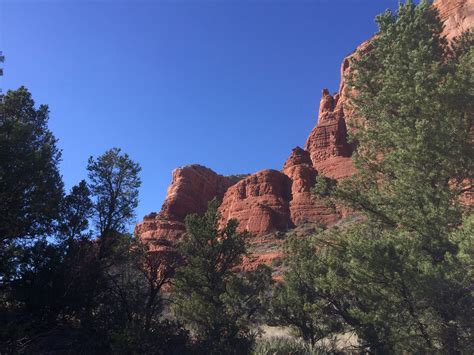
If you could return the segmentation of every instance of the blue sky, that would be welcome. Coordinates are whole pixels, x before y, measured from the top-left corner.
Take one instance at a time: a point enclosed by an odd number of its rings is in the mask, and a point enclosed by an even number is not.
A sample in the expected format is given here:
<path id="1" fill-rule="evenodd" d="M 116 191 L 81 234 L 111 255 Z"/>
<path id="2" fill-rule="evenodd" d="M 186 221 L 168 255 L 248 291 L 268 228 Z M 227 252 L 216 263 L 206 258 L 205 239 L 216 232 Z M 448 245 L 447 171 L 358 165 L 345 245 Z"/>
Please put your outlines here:
<path id="1" fill-rule="evenodd" d="M 26 86 L 32 93 L 37 104 L 46 103 L 51 107 L 50 125 L 63 152 L 61 171 L 68 189 L 86 176 L 85 168 L 89 155 L 97 156 L 110 147 L 120 147 L 143 166 L 138 217 L 160 209 L 174 168 L 194 163 L 205 165 L 222 174 L 250 173 L 266 168 L 280 169 L 294 146 L 303 146 L 310 131 L 316 123 L 316 114 L 322 88 L 337 91 L 341 60 L 376 31 L 374 16 L 397 4 L 397 0 L 315 0 L 311 1 L 281 0 L 217 0 L 213 1 L 185 0 L 169 1 L 113 0 L 1 0 L 0 5 L 0 48 L 6 57 L 1 85 L 3 90 Z"/>

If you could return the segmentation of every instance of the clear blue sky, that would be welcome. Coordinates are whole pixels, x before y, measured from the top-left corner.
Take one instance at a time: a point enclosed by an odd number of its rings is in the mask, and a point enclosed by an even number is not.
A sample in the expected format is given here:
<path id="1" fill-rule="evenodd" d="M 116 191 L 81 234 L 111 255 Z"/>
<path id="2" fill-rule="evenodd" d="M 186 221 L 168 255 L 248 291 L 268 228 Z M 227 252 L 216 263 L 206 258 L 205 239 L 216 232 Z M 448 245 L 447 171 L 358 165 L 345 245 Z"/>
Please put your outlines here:
<path id="1" fill-rule="evenodd" d="M 0 0 L 0 48 L 6 56 L 5 74 L 0 84 L 3 90 L 26 86 L 32 93 L 37 103 L 46 103 L 51 107 L 50 125 L 63 152 L 61 171 L 68 189 L 86 176 L 85 167 L 89 156 L 95 156 L 114 146 L 120 147 L 143 166 L 138 217 L 160 209 L 174 168 L 193 163 L 200 163 L 222 174 L 250 173 L 266 168 L 280 169 L 294 146 L 303 145 L 316 120 L 316 114 L 322 88 L 338 89 L 341 59 L 376 31 L 375 15 L 397 4 L 397 0 L 341 0 L 285 1 L 179 0 L 175 1 L 105 0 L 92 1 L 80 0 Z"/>

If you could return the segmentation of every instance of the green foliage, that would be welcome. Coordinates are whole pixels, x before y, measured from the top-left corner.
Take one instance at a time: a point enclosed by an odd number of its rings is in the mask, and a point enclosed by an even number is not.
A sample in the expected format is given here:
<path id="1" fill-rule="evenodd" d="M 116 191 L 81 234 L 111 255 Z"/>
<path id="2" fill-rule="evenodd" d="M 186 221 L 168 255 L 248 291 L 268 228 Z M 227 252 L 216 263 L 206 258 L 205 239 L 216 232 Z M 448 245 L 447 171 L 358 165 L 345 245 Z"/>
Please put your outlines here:
<path id="1" fill-rule="evenodd" d="M 337 180 L 333 179 L 321 175 L 317 175 L 315 183 L 311 189 L 311 193 L 314 198 L 319 199 L 323 199 L 325 206 L 334 210 L 336 207 L 334 199 L 334 196 L 337 185 Z"/>
<path id="2" fill-rule="evenodd" d="M 59 173 L 58 166 L 61 156 L 60 152 L 56 146 L 56 140 L 47 127 L 49 115 L 48 106 L 42 105 L 37 109 L 31 96 L 26 88 L 22 87 L 17 90 L 8 92 L 0 101 L 0 288 L 7 288 L 9 283 L 17 278 L 21 262 L 25 257 L 24 245 L 44 238 L 55 231 L 63 193 L 63 184 Z M 2 303 L 4 298 L 2 293 Z"/>
<path id="3" fill-rule="evenodd" d="M 108 253 L 106 257 L 101 259 L 102 274 L 105 280 L 105 287 L 99 288 L 95 298 L 100 300 L 93 308 L 92 326 L 102 332 L 103 336 L 102 343 L 113 353 L 148 353 L 161 354 L 186 353 L 188 342 L 188 333 L 176 322 L 164 319 L 162 315 L 166 301 L 163 296 L 162 287 L 168 284 L 180 259 L 175 253 L 167 252 L 152 252 L 149 246 L 129 237 L 123 236 L 113 244 L 113 251 Z"/>
<path id="4" fill-rule="evenodd" d="M 274 312 L 280 325 L 287 323 L 302 329 L 312 324 L 315 329 L 321 328 L 329 335 L 337 331 L 353 331 L 357 334 L 361 348 L 380 353 L 440 351 L 444 353 L 472 352 L 472 323 L 473 315 L 472 274 L 472 211 L 461 203 L 460 198 L 472 179 L 474 170 L 474 153 L 470 134 L 474 110 L 474 49 L 471 35 L 465 35 L 450 48 L 441 34 L 442 25 L 434 8 L 423 1 L 416 6 L 410 2 L 400 5 L 397 15 L 387 12 L 377 18 L 380 30 L 368 50 L 353 57 L 348 81 L 354 115 L 349 122 L 351 140 L 358 145 L 353 159 L 359 171 L 355 176 L 340 183 L 331 195 L 364 217 L 362 221 L 321 233 L 289 249 L 289 270 L 285 277 L 286 283 L 275 293 Z M 328 189 L 321 181 L 316 189 L 324 195 Z"/>
<path id="5" fill-rule="evenodd" d="M 181 246 L 181 252 L 187 264 L 177 271 L 173 286 L 174 296 L 173 310 L 178 319 L 184 322 L 193 332 L 199 343 L 200 348 L 208 353 L 245 353 L 249 351 L 255 336 L 250 326 L 258 319 L 263 307 L 263 300 L 271 281 L 271 273 L 268 267 L 260 266 L 254 271 L 236 273 L 246 252 L 247 233 L 237 233 L 237 221 L 231 219 L 223 229 L 218 228 L 219 219 L 218 200 L 213 200 L 204 216 L 191 215 L 186 218 L 187 238 Z"/>
<path id="6" fill-rule="evenodd" d="M 22 87 L 17 90 L 7 92 L 0 104 L 0 243 L 9 243 L 17 239 L 31 239 L 51 233 L 54 229 L 54 222 L 59 213 L 59 207 L 63 192 L 63 184 L 59 173 L 58 166 L 61 156 L 60 152 L 56 146 L 56 140 L 47 127 L 49 115 L 48 106 L 42 105 L 36 109 L 31 95 L 26 88 Z"/>
<path id="7" fill-rule="evenodd" d="M 35 353 L 50 351 L 65 352 L 72 348 L 78 353 L 152 353 L 156 354 L 185 353 L 189 335 L 178 323 L 162 319 L 163 301 L 161 290 L 173 274 L 175 256 L 150 253 L 147 247 L 125 235 L 120 235 L 107 257 L 100 257 L 97 246 L 88 239 L 68 241 L 68 248 L 65 256 L 62 245 L 49 245 L 44 242 L 38 243 L 26 254 L 29 259 L 22 262 L 21 276 L 13 285 L 7 299 L 9 304 L 1 313 L 5 327 L 1 335 L 4 349 Z M 25 344 L 18 343 L 21 338 Z"/>
<path id="8" fill-rule="evenodd" d="M 138 190 L 141 184 L 141 181 L 138 175 L 141 170 L 139 164 L 131 160 L 127 154 L 121 154 L 120 148 L 113 148 L 104 153 L 103 155 L 95 159 L 89 158 L 87 169 L 89 173 L 88 176 L 90 181 L 89 185 L 94 199 L 94 206 L 96 213 L 96 222 L 98 231 L 101 236 L 106 236 L 111 233 L 117 232 L 120 233 L 124 231 L 125 226 L 132 222 L 135 216 L 134 211 L 138 204 Z"/>
<path id="9" fill-rule="evenodd" d="M 321 175 L 317 175 L 315 183 L 313 187 L 312 186 L 311 192 L 314 196 L 319 197 L 331 197 L 337 185 L 337 181 Z"/>
<path id="10" fill-rule="evenodd" d="M 329 310 L 331 304 L 321 297 L 310 282 L 311 278 L 314 277 L 313 273 L 319 271 L 316 267 L 318 263 L 315 251 L 309 239 L 303 239 L 293 236 L 287 241 L 285 246 L 286 260 L 288 269 L 284 275 L 285 283 L 276 286 L 271 302 L 271 322 L 281 326 L 289 326 L 296 330 L 296 334 L 314 346 L 316 342 L 329 337 L 342 330 L 341 322 L 338 318 L 333 316 Z"/>
<path id="11" fill-rule="evenodd" d="M 359 169 L 358 178 L 346 182 L 344 187 L 339 190 L 339 197 L 365 212 L 391 226 L 402 226 L 421 235 L 429 243 L 436 243 L 443 239 L 451 226 L 459 225 L 461 221 L 461 210 L 458 205 L 457 198 L 464 188 L 460 182 L 473 178 L 474 168 L 474 148 L 468 137 L 474 112 L 473 53 L 472 46 L 457 59 L 450 58 L 445 39 L 441 37 L 442 26 L 434 9 L 424 2 L 417 6 L 411 4 L 401 5 L 397 17 L 388 12 L 378 17 L 380 32 L 373 41 L 371 50 L 352 60 L 352 75 L 348 76 L 350 88 L 356 91 L 358 95 L 352 95 L 351 102 L 355 112 L 355 118 L 349 121 L 352 125 L 351 138 L 358 143 L 354 161 Z"/>
<path id="12" fill-rule="evenodd" d="M 72 188 L 70 194 L 63 198 L 58 233 L 60 238 L 72 240 L 81 238 L 91 233 L 87 233 L 89 226 L 89 220 L 93 215 L 93 204 L 90 197 L 91 194 L 86 182 L 83 179 L 80 183 Z"/>
<path id="13" fill-rule="evenodd" d="M 161 289 L 169 282 L 180 259 L 174 252 L 151 252 L 147 246 L 125 234 L 125 228 L 134 216 L 140 182 L 138 165 L 118 149 L 113 149 L 96 159 L 90 159 L 88 167 L 90 183 L 83 181 L 73 187 L 68 195 L 63 196 L 63 185 L 57 167 L 60 157 L 54 137 L 47 127 L 48 110 L 45 105 L 35 110 L 33 100 L 25 88 L 9 92 L 1 104 L 0 149 L 0 192 L 1 196 L 0 239 L 1 244 L 0 267 L 0 348 L 2 353 L 126 353 L 181 354 L 187 352 L 188 334 L 178 323 L 164 319 L 162 314 L 165 303 Z M 90 219 L 96 219 L 99 234 L 94 233 L 89 226 Z"/>
<path id="14" fill-rule="evenodd" d="M 473 212 L 462 207 L 459 196 L 466 191 L 465 181 L 472 181 L 474 169 L 474 148 L 470 135 L 474 114 L 474 48 L 471 35 L 465 35 L 449 50 L 445 39 L 441 37 L 442 25 L 434 9 L 425 2 L 417 6 L 408 3 L 401 6 L 396 17 L 387 12 L 378 18 L 380 32 L 374 41 L 372 50 L 353 61 L 353 75 L 349 77 L 350 87 L 358 93 L 351 98 L 355 114 L 363 119 L 354 121 L 353 139 L 359 144 L 355 158 L 360 174 L 350 181 L 345 182 L 338 191 L 339 197 L 367 216 L 368 222 L 346 233 L 354 248 L 360 245 L 359 255 L 352 263 L 370 279 L 377 279 L 381 284 L 372 286 L 370 297 L 385 295 L 379 302 L 386 301 L 386 309 L 397 304 L 398 314 L 406 313 L 405 328 L 396 320 L 385 321 L 390 334 L 383 337 L 392 338 L 395 331 L 406 337 L 403 345 L 400 339 L 388 339 L 393 345 L 407 349 L 439 349 L 452 353 L 469 349 L 472 330 L 468 321 L 472 316 L 472 296 L 469 290 L 472 280 L 465 277 L 469 263 L 459 258 L 460 245 L 451 237 L 463 228 L 463 218 L 470 218 Z M 389 273 L 390 286 L 383 286 L 380 281 Z M 359 312 L 363 316 L 372 317 L 369 312 Z"/>

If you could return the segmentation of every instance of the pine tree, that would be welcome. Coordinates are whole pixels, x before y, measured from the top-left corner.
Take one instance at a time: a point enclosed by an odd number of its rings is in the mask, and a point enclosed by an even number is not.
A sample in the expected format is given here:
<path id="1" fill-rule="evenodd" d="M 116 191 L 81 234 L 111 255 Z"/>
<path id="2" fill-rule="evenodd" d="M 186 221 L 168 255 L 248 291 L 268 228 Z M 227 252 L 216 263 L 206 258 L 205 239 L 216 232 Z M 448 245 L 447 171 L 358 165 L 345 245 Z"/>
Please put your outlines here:
<path id="1" fill-rule="evenodd" d="M 436 11 L 426 0 L 417 5 L 409 1 L 400 5 L 396 15 L 388 11 L 377 18 L 379 31 L 371 42 L 370 50 L 355 55 L 351 62 L 351 72 L 348 78 L 350 105 L 354 113 L 349 121 L 350 137 L 357 147 L 353 158 L 358 171 L 355 176 L 339 183 L 332 195 L 337 200 L 348 205 L 363 219 L 359 222 L 331 229 L 312 238 L 309 247 L 314 253 L 297 253 L 295 265 L 308 265 L 299 274 L 314 297 L 308 304 L 342 321 L 345 331 L 354 331 L 358 336 L 361 347 L 377 353 L 400 351 L 437 351 L 455 353 L 472 351 L 473 298 L 471 293 L 472 273 L 468 272 L 472 263 L 472 210 L 462 203 L 463 194 L 470 189 L 474 171 L 474 149 L 470 134 L 474 112 L 474 49 L 471 35 L 467 34 L 450 47 L 442 34 L 443 27 Z M 326 308 L 320 306 L 321 302 L 331 305 Z M 299 270 L 294 266 L 290 272 Z"/>
<path id="2" fill-rule="evenodd" d="M 354 116 L 351 122 L 351 137 L 358 146 L 354 158 L 359 174 L 340 185 L 336 196 L 367 217 L 366 222 L 348 232 L 347 250 L 352 269 L 351 279 L 370 286 L 369 298 L 377 299 L 383 296 L 374 306 L 386 305 L 385 313 L 372 310 L 360 312 L 375 321 L 382 314 L 387 318 L 386 337 L 393 346 L 430 350 L 439 349 L 453 353 L 466 349 L 471 330 L 469 324 L 473 299 L 469 292 L 469 281 L 463 276 L 468 264 L 459 258 L 460 244 L 452 238 L 464 228 L 462 223 L 473 213 L 461 203 L 462 194 L 471 186 L 474 170 L 474 148 L 470 135 L 474 114 L 474 49 L 472 40 L 463 39 L 450 48 L 442 33 L 442 24 L 435 9 L 425 0 L 416 6 L 409 1 L 400 6 L 395 16 L 388 12 L 377 18 L 380 31 L 373 40 L 371 50 L 354 58 L 351 63 L 352 71 L 348 79 Z M 406 341 L 396 335 L 397 331 L 405 335 Z"/>

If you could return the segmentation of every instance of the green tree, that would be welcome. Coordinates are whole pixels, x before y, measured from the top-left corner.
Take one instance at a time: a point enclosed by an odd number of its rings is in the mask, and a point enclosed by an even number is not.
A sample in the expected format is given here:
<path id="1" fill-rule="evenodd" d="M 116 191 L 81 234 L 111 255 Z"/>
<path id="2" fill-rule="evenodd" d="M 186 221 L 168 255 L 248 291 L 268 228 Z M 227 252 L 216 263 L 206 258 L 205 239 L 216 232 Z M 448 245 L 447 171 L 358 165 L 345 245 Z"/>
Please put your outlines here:
<path id="1" fill-rule="evenodd" d="M 362 348 L 377 353 L 404 351 L 437 351 L 455 353 L 472 351 L 473 298 L 471 293 L 472 275 L 469 271 L 472 264 L 472 209 L 462 204 L 462 196 L 470 187 L 474 170 L 474 149 L 470 135 L 474 113 L 474 52 L 471 35 L 466 35 L 450 47 L 442 34 L 442 24 L 435 9 L 425 0 L 418 5 L 409 2 L 400 5 L 396 16 L 389 11 L 378 17 L 379 32 L 371 41 L 370 49 L 353 57 L 348 81 L 351 107 L 354 113 L 349 122 L 351 140 L 358 145 L 353 158 L 358 171 L 356 175 L 339 183 L 335 190 L 329 193 L 339 203 L 343 202 L 362 218 L 356 223 L 340 226 L 312 237 L 306 247 L 310 252 L 298 252 L 287 276 L 287 287 L 297 293 L 297 288 L 292 279 L 298 274 L 314 298 L 308 301 L 314 311 L 341 321 L 344 331 L 356 331 Z M 318 186 L 318 191 L 327 192 L 326 186 Z"/>
<path id="2" fill-rule="evenodd" d="M 85 181 L 80 181 L 62 201 L 55 243 L 45 239 L 24 248 L 17 257 L 16 278 L 10 282 L 2 284 L 0 320 L 4 326 L 0 332 L 1 349 L 10 352 L 40 353 L 49 352 L 67 352 L 73 349 L 79 353 L 149 353 L 158 354 L 183 353 L 187 352 L 188 334 L 178 323 L 162 318 L 165 302 L 162 292 L 163 285 L 168 284 L 180 259 L 176 252 L 168 251 L 167 246 L 161 244 L 154 249 L 123 232 L 128 217 L 132 216 L 136 200 L 128 197 L 138 195 L 137 186 L 129 183 L 116 188 L 114 197 L 123 207 L 127 200 L 133 205 L 121 209 L 128 211 L 126 216 L 115 213 L 113 227 L 105 234 L 97 235 L 89 229 L 89 220 L 113 208 L 104 204 L 104 209 L 96 209 L 91 199 L 91 192 Z M 100 171 L 109 169 L 114 171 L 111 179 L 95 179 L 93 186 L 96 191 L 109 191 L 100 185 L 115 181 L 121 185 L 125 179 L 138 180 L 132 177 L 115 177 L 137 172 L 135 163 L 128 161 L 117 167 L 94 166 Z M 104 237 L 111 242 L 105 245 Z"/>
<path id="3" fill-rule="evenodd" d="M 63 185 L 58 167 L 61 156 L 60 152 L 56 146 L 56 140 L 47 126 L 49 115 L 48 107 L 44 104 L 35 109 L 35 104 L 30 94 L 26 88 L 22 87 L 17 90 L 7 92 L 0 104 L 0 236 L 2 243 L 20 238 L 30 239 L 46 235 L 54 230 L 54 221 L 59 217 L 59 208 L 63 193 Z"/>
<path id="4" fill-rule="evenodd" d="M 188 350 L 189 336 L 187 331 L 174 321 L 163 318 L 163 311 L 168 302 L 163 293 L 163 287 L 169 284 L 181 259 L 177 252 L 166 248 L 162 243 L 156 247 L 136 239 L 125 239 L 120 248 L 116 248 L 117 256 L 113 265 L 106 270 L 106 280 L 109 288 L 105 294 L 99 317 L 107 328 L 108 340 L 113 353 L 185 354 Z"/>
<path id="5" fill-rule="evenodd" d="M 58 168 L 61 155 L 56 145 L 56 140 L 47 126 L 49 115 L 48 106 L 42 105 L 36 108 L 31 95 L 26 88 L 22 87 L 17 90 L 8 92 L 0 99 L 0 288 L 2 292 L 9 288 L 9 282 L 18 276 L 19 264 L 25 250 L 25 246 L 54 232 L 59 216 L 61 202 L 63 195 L 63 184 Z"/>
<path id="6" fill-rule="evenodd" d="M 80 183 L 72 188 L 70 194 L 65 197 L 63 203 L 61 211 L 61 215 L 58 232 L 61 239 L 65 239 L 70 241 L 89 235 L 88 231 L 90 218 L 93 216 L 93 204 L 90 197 L 91 194 L 86 182 L 83 179 Z"/>
<path id="7" fill-rule="evenodd" d="M 351 137 L 358 145 L 354 159 L 360 174 L 342 184 L 336 195 L 355 209 L 364 213 L 369 220 L 348 235 L 354 237 L 354 243 L 350 247 L 362 246 L 361 230 L 367 235 L 365 248 L 370 252 L 365 255 L 359 254 L 352 262 L 359 267 L 366 266 L 366 273 L 358 275 L 361 282 L 375 280 L 373 297 L 384 291 L 390 296 L 390 302 L 406 312 L 408 328 L 405 333 L 408 339 L 421 338 L 422 343 L 414 345 L 429 349 L 439 349 L 452 353 L 467 349 L 470 330 L 468 315 L 472 317 L 472 297 L 469 285 L 473 281 L 465 278 L 466 263 L 459 258 L 460 246 L 451 237 L 463 227 L 463 220 L 473 212 L 461 204 L 462 194 L 471 188 L 474 169 L 474 148 L 471 137 L 474 113 L 474 48 L 471 34 L 467 34 L 450 47 L 441 34 L 443 27 L 436 10 L 425 0 L 417 6 L 410 2 L 400 6 L 396 17 L 389 12 L 377 17 L 380 31 L 373 41 L 371 50 L 354 58 L 351 63 L 352 69 L 348 79 L 352 93 L 351 102 L 355 115 L 352 121 Z M 382 287 L 385 269 L 395 273 L 389 287 Z M 387 257 L 385 263 L 379 258 L 384 252 Z M 396 328 L 395 324 L 390 330 L 395 337 Z"/>
<path id="8" fill-rule="evenodd" d="M 180 258 L 174 253 L 156 252 L 124 232 L 133 219 L 138 200 L 139 176 L 140 167 L 118 149 L 112 149 L 96 159 L 90 158 L 88 167 L 90 184 L 82 181 L 65 196 L 58 168 L 60 157 L 55 138 L 48 128 L 48 106 L 36 108 L 29 92 L 24 87 L 15 91 L 9 91 L 0 103 L 0 321 L 0 348 L 7 353 L 22 353 L 69 352 L 73 349 L 79 353 L 127 353 L 134 352 L 159 354 L 184 353 L 188 342 L 187 333 L 178 323 L 164 320 L 162 316 L 163 306 L 162 287 L 168 283 Z M 88 226 L 91 219 L 96 220 L 97 234 Z"/>
<path id="9" fill-rule="evenodd" d="M 107 151 L 102 155 L 95 159 L 90 156 L 87 168 L 89 180 L 89 185 L 94 203 L 94 217 L 96 222 L 96 226 L 100 237 L 101 251 L 101 255 L 107 252 L 113 243 L 115 235 L 123 233 L 127 225 L 134 221 L 135 215 L 134 211 L 138 204 L 138 190 L 141 184 L 141 181 L 138 175 L 141 170 L 139 164 L 131 160 L 127 154 L 121 154 L 121 150 L 116 147 Z"/>
<path id="10" fill-rule="evenodd" d="M 300 336 L 314 348 L 317 342 L 323 339 L 328 340 L 343 329 L 342 320 L 331 311 L 332 304 L 319 293 L 314 287 L 314 279 L 318 272 L 319 261 L 311 239 L 291 236 L 285 243 L 286 266 L 287 270 L 284 274 L 284 283 L 277 285 L 274 290 L 270 310 L 270 322 L 280 326 L 288 326 L 296 330 L 296 335 Z"/>
<path id="11" fill-rule="evenodd" d="M 356 93 L 350 98 L 355 115 L 348 123 L 352 126 L 351 137 L 359 145 L 353 158 L 359 170 L 357 178 L 347 182 L 338 194 L 353 206 L 394 227 L 401 225 L 406 229 L 417 232 L 425 240 L 427 248 L 435 248 L 444 241 L 449 228 L 460 225 L 462 211 L 459 207 L 458 197 L 466 189 L 461 182 L 472 179 L 474 168 L 474 149 L 470 137 L 474 109 L 473 96 L 472 46 L 457 59 L 450 58 L 446 40 L 441 36 L 442 26 L 435 9 L 425 2 L 417 6 L 409 3 L 400 6 L 397 17 L 388 12 L 376 18 L 381 30 L 372 42 L 373 49 L 351 60 L 352 73 L 349 77 L 349 87 Z"/>
<path id="12" fill-rule="evenodd" d="M 220 218 L 217 200 L 213 200 L 204 216 L 191 215 L 186 218 L 187 238 L 182 244 L 180 249 L 186 264 L 178 270 L 173 284 L 174 300 L 173 310 L 178 319 L 183 321 L 194 333 L 203 349 L 210 353 L 247 353 L 255 339 L 250 326 L 257 320 L 263 308 L 263 300 L 271 280 L 270 270 L 263 266 L 254 271 L 239 273 L 237 269 L 241 266 L 242 258 L 246 253 L 246 243 L 248 233 L 237 233 L 237 221 L 231 219 L 223 229 L 218 228 Z"/>

